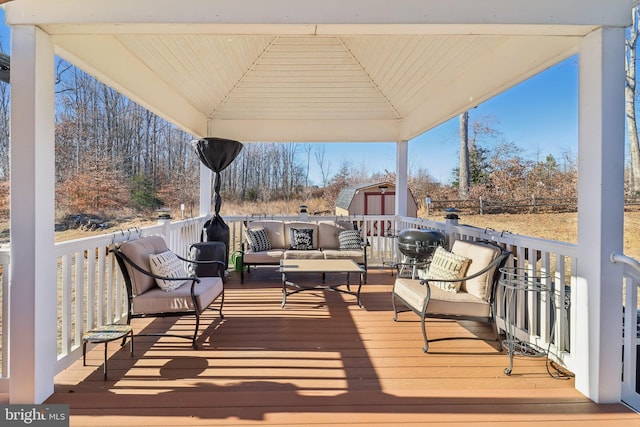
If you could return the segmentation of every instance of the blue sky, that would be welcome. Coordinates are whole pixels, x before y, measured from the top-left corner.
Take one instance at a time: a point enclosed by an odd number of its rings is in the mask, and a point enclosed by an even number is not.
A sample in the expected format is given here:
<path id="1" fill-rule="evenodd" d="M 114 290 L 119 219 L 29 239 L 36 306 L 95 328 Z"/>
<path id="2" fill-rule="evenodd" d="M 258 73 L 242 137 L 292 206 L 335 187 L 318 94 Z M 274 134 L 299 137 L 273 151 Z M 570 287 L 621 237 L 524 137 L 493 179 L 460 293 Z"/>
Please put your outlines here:
<path id="1" fill-rule="evenodd" d="M 571 57 L 521 84 L 489 100 L 470 111 L 470 122 L 490 115 L 495 121 L 493 127 L 500 132 L 499 141 L 487 142 L 487 148 L 499 142 L 511 142 L 523 149 L 523 156 L 530 159 L 543 159 L 550 153 L 560 162 L 566 152 L 575 158 L 577 154 L 577 79 L 578 69 L 576 57 Z M 431 176 L 442 183 L 449 183 L 452 171 L 458 165 L 458 119 L 455 118 L 409 141 L 409 167 L 412 172 L 421 168 L 426 169 Z M 396 143 L 360 143 L 354 151 L 354 143 L 326 143 L 325 156 L 330 164 L 329 175 L 335 174 L 346 161 L 356 169 L 371 173 L 395 170 Z M 9 51 L 10 40 L 8 27 L 4 23 L 4 10 L 0 7 L 0 44 L 5 52 Z M 310 178 L 313 183 L 321 184 L 321 174 L 317 164 L 312 155 L 310 167 Z M 300 153 L 300 163 L 306 165 L 305 153 Z"/>
<path id="2" fill-rule="evenodd" d="M 534 160 L 544 160 L 549 153 L 560 163 L 568 152 L 574 160 L 577 155 L 578 125 L 578 72 L 577 57 L 573 56 L 503 93 L 470 110 L 470 122 L 492 116 L 494 129 L 500 132 L 499 137 L 485 141 L 485 146 L 490 147 L 502 142 L 514 143 L 523 150 L 522 157 Z M 458 132 L 459 122 L 457 117 L 409 141 L 409 166 L 412 172 L 424 167 L 432 177 L 443 183 L 449 183 L 453 170 L 458 164 Z M 363 143 L 354 151 L 353 144 L 327 143 L 324 154 L 331 163 L 331 172 L 335 173 L 346 160 L 356 169 L 372 172 L 395 171 L 395 143 Z M 310 179 L 317 183 L 321 182 L 319 170 L 312 160 Z"/>

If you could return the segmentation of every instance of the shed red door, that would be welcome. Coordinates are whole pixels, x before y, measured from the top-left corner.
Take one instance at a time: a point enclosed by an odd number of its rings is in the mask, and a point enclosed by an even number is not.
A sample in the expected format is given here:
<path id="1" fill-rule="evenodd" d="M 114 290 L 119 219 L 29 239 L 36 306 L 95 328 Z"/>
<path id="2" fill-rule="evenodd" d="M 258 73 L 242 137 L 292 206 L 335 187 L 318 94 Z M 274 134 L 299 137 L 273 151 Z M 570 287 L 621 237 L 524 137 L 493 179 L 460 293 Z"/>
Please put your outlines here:
<path id="1" fill-rule="evenodd" d="M 383 195 L 379 192 L 366 192 L 364 199 L 364 215 L 395 215 L 395 192 L 385 192 Z"/>
<path id="2" fill-rule="evenodd" d="M 364 215 L 395 215 L 395 192 L 386 192 L 383 194 L 379 192 L 372 192 L 368 193 L 365 193 L 364 202 Z M 386 235 L 391 231 L 392 221 L 374 221 L 372 225 L 373 229 L 367 232 L 368 235 Z"/>

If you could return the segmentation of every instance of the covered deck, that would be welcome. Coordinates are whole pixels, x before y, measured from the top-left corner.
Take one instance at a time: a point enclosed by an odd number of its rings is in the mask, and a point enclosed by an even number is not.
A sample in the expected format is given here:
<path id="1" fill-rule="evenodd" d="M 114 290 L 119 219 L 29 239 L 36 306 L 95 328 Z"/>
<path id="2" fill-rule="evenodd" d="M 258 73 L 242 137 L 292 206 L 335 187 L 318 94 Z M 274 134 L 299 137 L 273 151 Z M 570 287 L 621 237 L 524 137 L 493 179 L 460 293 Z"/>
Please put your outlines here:
<path id="1" fill-rule="evenodd" d="M 0 262 L 9 274 L 3 276 L 3 317 L 3 352 L 0 394 L 11 403 L 38 403 L 63 396 L 57 374 L 76 363 L 83 326 L 121 319 L 123 312 L 122 286 L 104 249 L 114 242 L 112 236 L 60 244 L 54 242 L 55 184 L 55 133 L 54 66 L 56 53 L 193 136 L 218 136 L 246 142 L 396 142 L 396 219 L 401 226 L 408 226 L 406 207 L 409 167 L 409 140 L 576 53 L 579 67 L 578 156 L 578 245 L 543 242 L 521 236 L 490 236 L 516 248 L 519 262 L 554 271 L 562 302 L 566 300 L 565 286 L 571 286 L 569 313 L 542 303 L 525 307 L 540 310 L 543 328 L 558 318 L 555 352 L 576 375 L 575 390 L 556 398 L 562 402 L 584 402 L 585 413 L 621 410 L 620 401 L 640 409 L 635 377 L 637 288 L 640 283 L 640 263 L 622 255 L 624 208 L 624 84 L 625 32 L 635 0 L 514 1 L 510 0 L 406 0 L 301 2 L 290 0 L 203 1 L 141 0 L 84 1 L 80 0 L 2 0 L 12 32 L 11 81 L 11 258 L 0 256 Z M 371 423 L 423 407 L 445 411 L 436 405 L 411 405 L 402 399 L 453 399 L 442 419 L 462 415 L 456 401 L 475 402 L 468 411 L 495 417 L 486 423 L 505 418 L 504 399 L 519 398 L 526 388 L 503 385 L 501 355 L 497 355 L 492 369 L 447 369 L 459 375 L 462 395 L 444 391 L 458 382 L 444 377 L 437 388 L 424 383 L 442 368 L 416 368 L 406 383 L 422 386 L 396 393 L 396 411 L 377 402 Z M 184 389 L 196 392 L 194 371 L 159 390 L 158 367 L 142 374 L 155 409 L 131 398 L 145 396 L 139 391 L 121 396 L 120 390 L 95 383 L 98 397 L 122 398 L 143 423 L 153 424 L 141 415 L 160 413 L 168 404 L 158 399 Z M 197 239 L 204 218 L 211 212 L 211 171 L 201 169 L 199 217 L 185 228 L 147 230 L 164 235 L 176 251 Z M 280 344 L 276 337 L 241 328 L 226 336 L 231 321 L 220 324 L 213 344 L 258 348 L 250 363 L 267 361 L 262 350 Z M 390 313 L 369 311 L 371 285 L 365 292 L 365 309 L 350 313 L 353 343 L 372 353 L 375 341 L 369 342 L 364 313 L 387 318 Z M 365 369 L 376 388 L 375 398 L 395 394 L 385 378 L 378 357 L 369 355 Z M 330 394 L 354 395 L 352 382 L 340 375 L 325 396 L 312 394 L 313 398 L 347 402 Z M 547 413 L 543 407 L 553 394 L 542 388 L 524 414 Z M 245 314 L 255 329 L 264 326 L 255 317 L 258 307 L 272 306 L 268 296 L 266 302 L 247 304 Z M 75 411 L 95 400 L 77 392 L 63 394 Z M 285 376 L 284 381 L 300 405 L 312 399 Z M 445 231 L 476 240 L 479 232 L 451 227 Z M 312 343 L 315 335 L 297 326 L 306 319 L 300 315 L 289 321 Z M 138 371 L 124 363 L 116 386 Z M 489 394 L 499 400 L 485 404 L 482 391 L 499 378 Z M 176 362 L 158 359 L 157 363 L 179 364 L 178 346 L 168 346 Z M 105 400 L 112 411 L 125 411 L 125 402 Z M 536 329 L 521 325 L 528 338 L 541 342 Z M 353 423 L 343 412 L 330 412 L 336 422 Z M 468 379 L 495 370 L 492 381 Z M 263 402 L 289 403 L 273 392 Z M 416 344 L 416 362 L 439 359 L 423 355 Z M 214 375 L 210 359 L 199 375 Z M 240 397 L 249 410 L 262 404 Z M 548 412 L 568 420 L 572 416 L 557 410 Z M 236 298 L 250 296 L 252 292 L 239 288 Z M 315 413 L 313 404 L 294 414 Z M 622 334 L 623 304 L 626 308 L 624 342 Z M 202 407 L 219 404 L 205 396 Z M 402 341 L 402 358 L 410 354 L 407 344 Z M 148 348 L 149 356 L 161 348 L 161 343 Z M 477 355 L 463 361 L 477 367 Z M 579 393 L 604 406 L 590 405 Z M 335 354 L 341 340 L 327 348 Z M 179 376 L 180 369 L 170 369 L 167 375 Z M 220 402 L 234 395 L 221 392 Z M 386 330 L 376 323 L 375 335 Z M 153 357 L 142 357 L 138 363 L 148 363 Z M 284 349 L 289 364 L 293 352 Z M 458 360 L 447 354 L 443 361 Z M 349 375 L 358 370 L 342 368 Z M 559 384 L 544 377 L 545 384 Z M 393 339 L 403 336 L 389 331 Z"/>
<path id="2" fill-rule="evenodd" d="M 306 292 L 290 297 L 282 310 L 280 277 L 273 267 L 263 267 L 251 273 L 248 282 L 240 286 L 239 274 L 231 273 L 225 287 L 225 319 L 221 321 L 212 311 L 201 328 L 200 350 L 194 351 L 187 342 L 173 338 L 136 337 L 134 358 L 118 342 L 110 343 L 108 381 L 102 379 L 103 346 L 99 344 L 89 352 L 87 367 L 79 360 L 55 377 L 54 394 L 44 402 L 70 404 L 71 426 L 153 425 L 220 426 L 249 425 L 431 425 L 494 424 L 517 425 L 640 425 L 640 416 L 621 404 L 598 405 L 577 391 L 573 379 L 553 379 L 548 375 L 544 358 L 517 358 L 511 377 L 502 373 L 509 360 L 496 341 L 454 340 L 434 342 L 428 355 L 422 352 L 423 343 L 417 316 L 404 312 L 395 323 L 389 297 L 394 278 L 388 270 L 371 269 L 362 296 L 363 308 L 359 308 L 352 296 L 326 291 Z M 427 324 L 432 337 L 492 337 L 492 331 L 484 324 L 431 319 Z M 139 332 L 191 329 L 191 320 L 157 319 L 133 321 L 134 328 Z"/>

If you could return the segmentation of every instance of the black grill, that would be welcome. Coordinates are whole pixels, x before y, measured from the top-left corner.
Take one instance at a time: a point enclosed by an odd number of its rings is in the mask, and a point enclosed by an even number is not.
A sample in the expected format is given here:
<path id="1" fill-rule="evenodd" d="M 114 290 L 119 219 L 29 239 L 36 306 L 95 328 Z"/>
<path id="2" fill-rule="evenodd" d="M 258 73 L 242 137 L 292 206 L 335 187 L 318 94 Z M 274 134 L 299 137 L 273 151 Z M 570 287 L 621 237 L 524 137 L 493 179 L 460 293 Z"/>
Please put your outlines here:
<path id="1" fill-rule="evenodd" d="M 398 234 L 398 248 L 402 254 L 409 258 L 419 261 L 429 259 L 436 247 L 444 244 L 445 238 L 443 234 L 437 231 L 418 229 L 405 229 Z"/>

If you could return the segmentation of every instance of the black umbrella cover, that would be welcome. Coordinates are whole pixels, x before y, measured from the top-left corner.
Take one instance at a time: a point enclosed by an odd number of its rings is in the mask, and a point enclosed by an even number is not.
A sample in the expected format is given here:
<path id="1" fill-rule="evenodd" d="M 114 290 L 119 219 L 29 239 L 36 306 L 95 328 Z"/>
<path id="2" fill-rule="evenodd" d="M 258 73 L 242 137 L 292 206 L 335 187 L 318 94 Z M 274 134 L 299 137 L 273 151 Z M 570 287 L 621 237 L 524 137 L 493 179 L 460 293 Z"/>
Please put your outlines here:
<path id="1" fill-rule="evenodd" d="M 240 142 L 227 139 L 212 137 L 207 137 L 191 141 L 200 160 L 209 168 L 216 173 L 220 172 L 230 165 L 232 161 L 236 158 L 241 151 L 243 146 Z"/>
<path id="2" fill-rule="evenodd" d="M 232 161 L 236 158 L 244 146 L 239 141 L 213 137 L 206 137 L 192 141 L 195 150 L 202 163 L 210 169 L 215 172 L 214 189 L 214 200 L 215 216 L 219 215 L 221 204 L 220 189 L 221 185 L 220 172 L 230 165 Z"/>
<path id="3" fill-rule="evenodd" d="M 220 241 L 226 243 L 226 256 L 225 269 L 228 265 L 230 236 L 229 227 L 219 215 L 221 204 L 220 190 L 221 186 L 220 172 L 229 166 L 242 150 L 243 146 L 240 142 L 227 139 L 212 137 L 207 137 L 192 141 L 192 144 L 201 162 L 210 169 L 215 172 L 214 193 L 215 213 L 204 225 L 204 231 L 207 237 L 207 241 Z"/>

